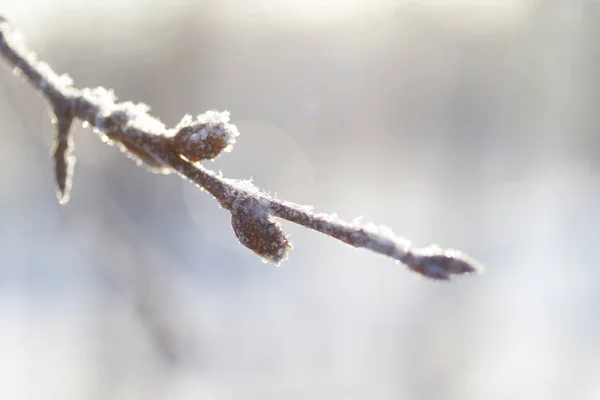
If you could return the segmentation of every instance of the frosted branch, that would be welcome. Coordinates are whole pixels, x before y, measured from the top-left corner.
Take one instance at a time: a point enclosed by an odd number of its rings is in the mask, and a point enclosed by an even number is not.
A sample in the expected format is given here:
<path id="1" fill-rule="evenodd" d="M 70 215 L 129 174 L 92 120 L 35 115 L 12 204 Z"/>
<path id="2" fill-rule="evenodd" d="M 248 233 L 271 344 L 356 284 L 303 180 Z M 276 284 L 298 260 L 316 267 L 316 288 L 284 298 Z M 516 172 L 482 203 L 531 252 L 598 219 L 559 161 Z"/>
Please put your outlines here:
<path id="1" fill-rule="evenodd" d="M 230 151 L 239 133 L 234 125 L 229 123 L 229 112 L 208 111 L 194 118 L 186 115 L 175 128 L 168 129 L 156 118 L 149 114 L 150 108 L 143 103 L 119 102 L 113 92 L 102 87 L 77 89 L 68 76 L 56 74 L 47 64 L 38 61 L 19 39 L 20 35 L 11 29 L 6 19 L 0 16 L 0 54 L 49 101 L 54 112 L 57 129 L 54 157 L 59 202 L 68 202 L 74 163 L 72 139 L 69 132 L 73 119 L 78 119 L 92 126 L 106 143 L 115 144 L 130 157 L 153 172 L 165 174 L 175 172 L 210 193 L 222 207 L 230 211 L 232 227 L 239 241 L 267 261 L 278 263 L 285 259 L 292 244 L 274 217 L 287 220 L 330 236 L 355 247 L 365 248 L 405 264 L 412 270 L 429 278 L 447 280 L 453 275 L 471 274 L 480 270 L 478 263 L 460 251 L 440 248 L 434 245 L 423 248 L 412 248 L 410 242 L 397 236 L 388 228 L 371 224 L 349 223 L 327 214 L 313 213 L 312 208 L 277 199 L 260 191 L 248 181 L 227 179 L 201 165 L 199 161 L 213 158 L 224 152 Z"/>

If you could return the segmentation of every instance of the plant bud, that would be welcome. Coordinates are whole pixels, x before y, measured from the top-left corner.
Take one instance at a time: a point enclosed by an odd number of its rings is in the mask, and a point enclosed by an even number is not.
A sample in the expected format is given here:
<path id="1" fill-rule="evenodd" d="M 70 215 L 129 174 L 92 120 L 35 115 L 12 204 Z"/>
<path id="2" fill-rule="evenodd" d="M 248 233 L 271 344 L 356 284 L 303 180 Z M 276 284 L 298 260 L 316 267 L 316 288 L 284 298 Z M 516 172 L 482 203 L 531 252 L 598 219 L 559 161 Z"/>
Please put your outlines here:
<path id="1" fill-rule="evenodd" d="M 175 128 L 176 133 L 172 140 L 172 144 L 175 150 L 192 162 L 196 162 L 217 157 L 223 151 L 230 151 L 239 133 L 235 125 L 229 123 L 229 112 L 208 111 L 198 116 L 193 121 L 191 116 L 186 115 Z"/>
<path id="2" fill-rule="evenodd" d="M 405 255 L 402 261 L 412 270 L 430 278 L 441 280 L 449 280 L 452 275 L 460 275 L 476 273 L 482 270 L 481 265 L 476 261 L 462 252 L 452 249 L 443 249 L 436 245 L 431 245 L 427 247 L 413 250 Z"/>
<path id="3" fill-rule="evenodd" d="M 237 237 L 241 244 L 252 250 L 266 261 L 278 264 L 285 259 L 292 245 L 280 226 L 275 220 L 260 204 L 260 200 L 247 198 L 243 198 L 236 200 L 231 210 L 231 220 L 232 226 Z"/>

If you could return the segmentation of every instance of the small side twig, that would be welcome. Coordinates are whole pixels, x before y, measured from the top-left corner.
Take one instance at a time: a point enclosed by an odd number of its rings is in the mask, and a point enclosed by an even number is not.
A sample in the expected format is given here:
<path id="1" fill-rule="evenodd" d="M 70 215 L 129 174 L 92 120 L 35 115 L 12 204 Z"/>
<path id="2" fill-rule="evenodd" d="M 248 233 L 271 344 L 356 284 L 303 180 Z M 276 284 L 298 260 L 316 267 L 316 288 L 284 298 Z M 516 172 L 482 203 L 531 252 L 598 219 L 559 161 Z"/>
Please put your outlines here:
<path id="1" fill-rule="evenodd" d="M 58 199 L 61 204 L 66 204 L 69 199 L 72 182 L 72 178 L 74 170 L 75 158 L 73 155 L 74 145 L 70 129 L 73 121 L 73 118 L 68 108 L 59 109 L 55 107 L 54 112 L 55 114 L 54 121 L 56 125 L 56 134 L 55 147 L 53 153 L 55 164 L 55 176 L 58 187 Z"/>
<path id="2" fill-rule="evenodd" d="M 348 223 L 332 215 L 312 212 L 312 208 L 281 200 L 260 191 L 248 181 L 225 178 L 203 166 L 199 161 L 216 157 L 224 151 L 229 151 L 239 134 L 236 127 L 229 123 L 229 112 L 209 111 L 195 118 L 186 115 L 174 129 L 168 129 L 156 118 L 150 115 L 148 106 L 129 102 L 117 103 L 114 93 L 102 87 L 79 89 L 75 88 L 71 79 L 65 75 L 58 76 L 47 64 L 38 61 L 19 39 L 18 34 L 11 30 L 5 18 L 0 15 L 0 52 L 51 104 L 56 118 L 57 130 L 55 150 L 55 171 L 61 204 L 68 201 L 74 162 L 69 131 L 73 119 L 78 119 L 92 126 L 105 142 L 118 145 L 127 155 L 154 172 L 166 174 L 175 172 L 207 191 L 216 198 L 220 206 L 230 211 L 234 231 L 240 242 L 267 261 L 278 263 L 286 258 L 291 243 L 274 217 L 284 219 L 333 237 L 355 247 L 365 248 L 403 263 L 412 270 L 432 279 L 448 280 L 453 275 L 469 274 L 482 270 L 478 263 L 458 250 L 444 249 L 434 245 L 423 248 L 412 248 L 410 242 L 397 236 L 388 228 L 371 224 Z"/>

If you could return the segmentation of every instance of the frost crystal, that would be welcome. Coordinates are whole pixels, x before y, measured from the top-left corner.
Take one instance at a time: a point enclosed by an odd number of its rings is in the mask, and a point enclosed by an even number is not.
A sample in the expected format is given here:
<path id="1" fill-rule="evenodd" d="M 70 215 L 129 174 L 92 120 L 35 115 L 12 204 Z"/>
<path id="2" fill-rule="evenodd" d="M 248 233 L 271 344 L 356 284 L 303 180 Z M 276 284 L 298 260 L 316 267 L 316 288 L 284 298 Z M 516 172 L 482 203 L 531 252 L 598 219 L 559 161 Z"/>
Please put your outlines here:
<path id="1" fill-rule="evenodd" d="M 63 90 L 73 85 L 73 81 L 71 77 L 67 74 L 57 75 L 52 69 L 49 65 L 43 62 L 37 62 L 38 70 L 43 77 L 42 84 L 44 87 L 48 85 L 59 88 Z"/>
<path id="2" fill-rule="evenodd" d="M 123 131 L 129 126 L 151 134 L 163 134 L 166 130 L 165 125 L 158 119 L 149 114 L 150 108 L 147 104 L 128 101 L 121 103 L 116 103 L 117 98 L 112 90 L 100 86 L 95 88 L 86 88 L 82 89 L 82 96 L 87 100 L 99 107 L 101 111 L 101 118 L 113 117 L 123 122 Z M 100 120 L 96 117 L 96 125 L 103 131 L 105 127 L 102 125 Z"/>
<path id="3" fill-rule="evenodd" d="M 194 119 L 189 115 L 184 116 L 177 126 L 174 129 L 176 133 L 172 140 L 175 150 L 192 162 L 208 159 L 212 159 L 219 155 L 222 151 L 230 151 L 239 133 L 236 126 L 229 123 L 229 111 L 220 112 L 212 110 L 199 115 Z"/>

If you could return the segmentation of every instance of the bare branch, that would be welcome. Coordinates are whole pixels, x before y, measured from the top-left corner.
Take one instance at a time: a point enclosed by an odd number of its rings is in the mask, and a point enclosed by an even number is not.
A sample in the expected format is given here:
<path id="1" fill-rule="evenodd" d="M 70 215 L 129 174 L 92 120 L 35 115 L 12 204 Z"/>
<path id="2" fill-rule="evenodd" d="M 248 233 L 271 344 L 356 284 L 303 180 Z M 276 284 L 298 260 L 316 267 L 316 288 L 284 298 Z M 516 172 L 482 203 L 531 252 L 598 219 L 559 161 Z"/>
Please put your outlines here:
<path id="1" fill-rule="evenodd" d="M 452 276 L 477 272 L 481 269 L 478 263 L 463 253 L 452 249 L 445 250 L 434 245 L 421 249 L 412 248 L 410 242 L 397 236 L 388 228 L 371 224 L 347 223 L 333 215 L 314 213 L 312 208 L 277 199 L 260 191 L 248 181 L 227 179 L 201 165 L 198 161 L 217 157 L 223 150 L 229 151 L 239 133 L 234 125 L 229 123 L 229 112 L 208 111 L 194 119 L 186 115 L 174 129 L 168 129 L 156 118 L 150 115 L 148 106 L 129 102 L 117 103 L 113 91 L 101 88 L 77 90 L 68 76 L 56 74 L 47 64 L 38 61 L 19 39 L 18 33 L 12 31 L 4 18 L 0 15 L 0 53 L 27 78 L 30 84 L 43 94 L 52 106 L 56 115 L 58 130 L 55 155 L 57 179 L 61 202 L 67 202 L 73 166 L 69 130 L 73 117 L 86 122 L 109 144 L 116 143 L 123 152 L 153 172 L 166 174 L 175 172 L 207 191 L 216 198 L 220 206 L 232 212 L 232 226 L 240 242 L 266 260 L 278 263 L 284 259 L 292 245 L 273 217 L 281 218 L 328 235 L 355 247 L 365 248 L 406 264 L 410 269 L 429 278 L 447 280 Z"/>
<path id="2" fill-rule="evenodd" d="M 56 132 L 55 148 L 53 154 L 55 162 L 55 176 L 58 187 L 58 192 L 57 194 L 60 204 L 66 204 L 69 199 L 75 162 L 75 158 L 73 155 L 74 146 L 72 137 L 70 130 L 73 120 L 70 109 L 54 109 L 55 116 Z"/>

